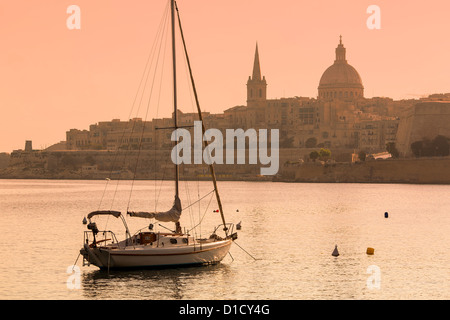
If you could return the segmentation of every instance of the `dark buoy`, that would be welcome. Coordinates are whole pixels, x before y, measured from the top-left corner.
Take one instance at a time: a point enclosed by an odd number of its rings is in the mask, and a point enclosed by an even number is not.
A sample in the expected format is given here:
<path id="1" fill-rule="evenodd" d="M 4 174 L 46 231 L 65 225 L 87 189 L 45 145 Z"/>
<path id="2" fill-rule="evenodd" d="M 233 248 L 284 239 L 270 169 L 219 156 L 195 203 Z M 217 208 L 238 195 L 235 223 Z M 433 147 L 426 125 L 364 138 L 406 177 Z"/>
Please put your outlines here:
<path id="1" fill-rule="evenodd" d="M 336 256 L 335 257 L 339 256 L 339 251 L 338 253 L 337 245 L 335 245 L 335 248 L 332 253 L 332 256 Z"/>
<path id="2" fill-rule="evenodd" d="M 388 212 L 385 212 L 384 215 L 385 218 L 388 218 Z"/>
<path id="3" fill-rule="evenodd" d="M 85 226 L 87 223 L 86 217 L 84 217 L 83 221 L 82 221 Z"/>
<path id="4" fill-rule="evenodd" d="M 238 230 L 241 230 L 241 220 L 236 226 L 237 231 Z"/>

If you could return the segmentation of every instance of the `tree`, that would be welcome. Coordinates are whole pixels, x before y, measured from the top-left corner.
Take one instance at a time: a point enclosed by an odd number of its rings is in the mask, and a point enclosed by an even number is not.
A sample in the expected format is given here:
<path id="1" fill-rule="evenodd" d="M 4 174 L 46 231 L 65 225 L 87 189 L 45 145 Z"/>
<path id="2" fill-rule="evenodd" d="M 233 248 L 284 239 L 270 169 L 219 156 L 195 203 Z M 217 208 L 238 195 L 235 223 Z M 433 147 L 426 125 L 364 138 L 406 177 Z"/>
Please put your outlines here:
<path id="1" fill-rule="evenodd" d="M 330 156 L 331 158 L 331 151 L 329 149 L 321 148 L 319 152 L 319 155 L 322 160 L 325 160 L 329 158 Z"/>
<path id="2" fill-rule="evenodd" d="M 305 147 L 308 148 L 315 148 L 317 144 L 317 139 L 314 137 L 310 137 L 312 138 L 307 139 L 305 143 Z"/>
<path id="3" fill-rule="evenodd" d="M 422 156 L 423 142 L 424 141 L 416 141 L 411 144 L 411 150 L 416 157 L 420 157 Z"/>
<path id="4" fill-rule="evenodd" d="M 312 159 L 314 162 L 319 156 L 319 152 L 317 151 L 312 151 L 309 156 L 311 160 Z"/>
<path id="5" fill-rule="evenodd" d="M 411 150 L 416 157 L 423 157 L 444 156 L 448 156 L 450 153 L 450 147 L 449 140 L 446 136 L 438 135 L 432 140 L 425 138 L 422 140 L 416 141 L 411 144 Z"/>
<path id="6" fill-rule="evenodd" d="M 399 156 L 399 152 L 396 147 L 394 142 L 390 142 L 386 144 L 386 150 L 390 153 L 393 158 L 398 158 Z"/>
<path id="7" fill-rule="evenodd" d="M 294 137 L 290 137 L 283 139 L 280 143 L 280 148 L 292 148 L 294 143 Z"/>
<path id="8" fill-rule="evenodd" d="M 435 155 L 436 156 L 448 156 L 450 152 L 449 140 L 449 139 L 441 135 L 437 135 L 433 140 L 432 143 Z"/>

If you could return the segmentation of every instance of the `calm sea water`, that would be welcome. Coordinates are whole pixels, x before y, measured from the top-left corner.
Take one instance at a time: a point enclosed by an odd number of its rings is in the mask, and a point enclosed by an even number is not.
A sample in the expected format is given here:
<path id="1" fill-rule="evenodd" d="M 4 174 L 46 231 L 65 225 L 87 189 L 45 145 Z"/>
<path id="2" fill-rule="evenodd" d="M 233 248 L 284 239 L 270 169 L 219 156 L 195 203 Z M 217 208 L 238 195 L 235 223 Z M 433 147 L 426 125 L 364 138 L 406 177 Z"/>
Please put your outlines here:
<path id="1" fill-rule="evenodd" d="M 85 228 L 81 221 L 89 212 L 99 209 L 140 210 L 169 209 L 173 200 L 171 182 L 138 181 L 133 184 L 129 181 L 82 181 L 0 180 L 0 243 L 2 247 L 0 270 L 0 299 L 159 299 L 163 300 L 182 299 L 290 299 L 450 299 L 450 186 L 442 185 L 354 184 L 300 184 L 261 182 L 219 182 L 219 188 L 228 222 L 242 223 L 239 237 L 222 263 L 214 266 L 160 270 L 114 271 L 100 271 L 94 266 L 82 266 L 82 258 L 77 259 Z M 207 196 L 201 203 L 184 210 L 181 222 L 184 227 L 189 228 L 205 215 L 204 220 L 212 220 L 196 231 L 198 236 L 207 236 L 214 225 L 219 223 L 216 203 Z M 181 182 L 181 199 L 184 207 L 213 190 L 211 182 Z M 98 217 L 97 224 L 101 228 L 123 231 L 115 218 Z M 148 220 L 127 218 L 131 233 L 149 224 Z M 338 246 L 340 257 L 331 256 L 334 246 Z M 80 273 L 68 269 L 77 261 Z M 365 254 L 368 247 L 376 249 L 374 255 Z M 383 217 L 387 210 L 389 218 Z"/>

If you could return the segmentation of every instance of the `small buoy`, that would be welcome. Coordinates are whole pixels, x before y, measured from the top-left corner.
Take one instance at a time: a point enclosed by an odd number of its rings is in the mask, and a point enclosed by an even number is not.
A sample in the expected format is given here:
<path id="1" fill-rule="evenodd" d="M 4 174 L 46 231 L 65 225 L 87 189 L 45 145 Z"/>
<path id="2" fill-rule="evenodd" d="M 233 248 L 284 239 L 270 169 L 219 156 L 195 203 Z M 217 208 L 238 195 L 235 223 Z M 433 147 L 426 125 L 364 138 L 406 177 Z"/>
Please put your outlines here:
<path id="1" fill-rule="evenodd" d="M 239 209 L 237 209 L 236 212 L 239 212 Z"/>
<path id="2" fill-rule="evenodd" d="M 82 221 L 84 225 L 88 223 L 87 222 L 86 217 L 84 217 L 83 221 Z"/>
<path id="3" fill-rule="evenodd" d="M 384 217 L 387 218 L 388 218 L 388 212 L 385 212 Z"/>
<path id="4" fill-rule="evenodd" d="M 374 248 L 368 247 L 366 253 L 369 255 L 373 255 L 374 253 Z"/>
<path id="5" fill-rule="evenodd" d="M 337 245 L 335 245 L 335 248 L 332 253 L 332 256 L 336 256 L 335 257 L 339 256 L 339 251 L 338 253 Z"/>
<path id="6" fill-rule="evenodd" d="M 236 226 L 237 230 L 241 230 L 241 220 Z"/>

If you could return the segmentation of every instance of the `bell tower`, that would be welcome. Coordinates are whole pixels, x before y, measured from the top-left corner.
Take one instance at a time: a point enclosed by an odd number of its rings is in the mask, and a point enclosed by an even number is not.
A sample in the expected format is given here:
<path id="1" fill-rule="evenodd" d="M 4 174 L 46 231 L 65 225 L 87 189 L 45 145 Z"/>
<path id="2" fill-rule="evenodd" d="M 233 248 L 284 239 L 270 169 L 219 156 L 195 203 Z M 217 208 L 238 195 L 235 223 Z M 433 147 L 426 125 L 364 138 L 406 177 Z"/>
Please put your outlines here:
<path id="1" fill-rule="evenodd" d="M 267 84 L 264 75 L 261 79 L 260 61 L 259 60 L 258 46 L 256 43 L 256 46 L 252 76 L 249 76 L 247 83 L 247 106 L 259 106 L 261 102 L 265 102 L 267 95 L 266 96 Z"/>

